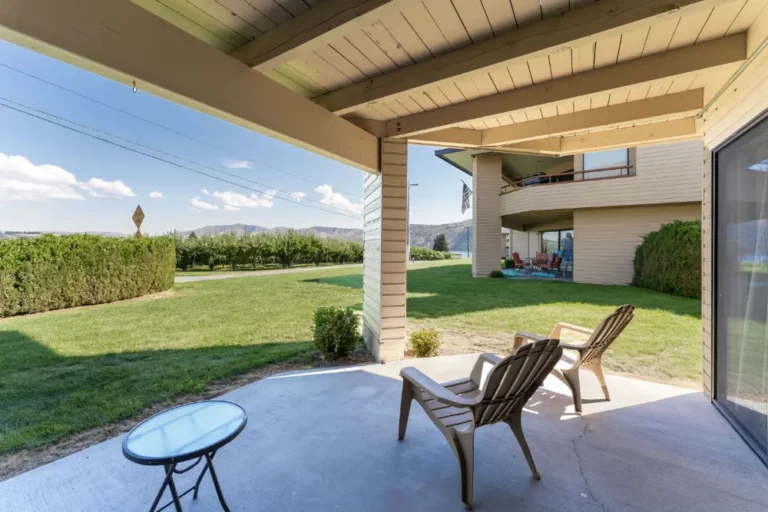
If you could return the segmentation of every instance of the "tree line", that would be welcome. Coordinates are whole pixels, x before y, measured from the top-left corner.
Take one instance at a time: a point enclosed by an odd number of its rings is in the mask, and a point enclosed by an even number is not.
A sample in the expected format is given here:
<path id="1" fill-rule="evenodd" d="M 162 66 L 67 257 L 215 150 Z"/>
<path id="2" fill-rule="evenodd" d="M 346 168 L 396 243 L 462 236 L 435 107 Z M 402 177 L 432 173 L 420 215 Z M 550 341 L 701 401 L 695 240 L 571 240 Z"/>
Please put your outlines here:
<path id="1" fill-rule="evenodd" d="M 363 259 L 363 243 L 327 238 L 321 238 L 313 234 L 302 234 L 289 229 L 286 233 L 260 233 L 236 235 L 231 233 L 197 236 L 193 233 L 186 238 L 177 233 L 172 235 L 176 243 L 176 266 L 183 270 L 199 266 L 206 266 L 211 270 L 221 265 L 226 265 L 235 270 L 242 265 L 260 266 L 274 264 L 287 268 L 297 264 L 332 264 L 361 263 Z"/>

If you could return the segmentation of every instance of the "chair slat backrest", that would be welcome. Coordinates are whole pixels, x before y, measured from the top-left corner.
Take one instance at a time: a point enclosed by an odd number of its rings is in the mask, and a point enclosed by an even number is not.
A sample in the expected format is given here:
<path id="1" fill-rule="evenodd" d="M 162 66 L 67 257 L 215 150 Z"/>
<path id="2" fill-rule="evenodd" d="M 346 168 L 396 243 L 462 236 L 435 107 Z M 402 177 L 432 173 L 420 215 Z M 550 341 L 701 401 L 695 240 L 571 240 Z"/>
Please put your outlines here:
<path id="1" fill-rule="evenodd" d="M 582 364 L 588 363 L 592 360 L 601 357 L 604 352 L 617 338 L 634 317 L 635 305 L 623 305 L 618 308 L 610 315 L 604 319 L 594 331 L 587 343 L 588 348 L 582 355 Z"/>
<path id="2" fill-rule="evenodd" d="M 547 260 L 548 260 L 546 252 L 537 252 L 536 255 L 536 263 L 539 264 L 547 264 Z"/>
<path id="3" fill-rule="evenodd" d="M 518 252 L 513 252 L 513 259 L 516 265 L 522 266 L 523 265 L 523 261 L 521 259 Z"/>
<path id="4" fill-rule="evenodd" d="M 514 411 L 523 407 L 554 367 L 562 355 L 562 348 L 558 347 L 558 340 L 546 339 L 522 346 L 513 354 L 507 357 L 497 364 L 490 373 L 483 388 L 482 401 L 473 410 L 476 427 L 501 421 L 507 418 Z"/>

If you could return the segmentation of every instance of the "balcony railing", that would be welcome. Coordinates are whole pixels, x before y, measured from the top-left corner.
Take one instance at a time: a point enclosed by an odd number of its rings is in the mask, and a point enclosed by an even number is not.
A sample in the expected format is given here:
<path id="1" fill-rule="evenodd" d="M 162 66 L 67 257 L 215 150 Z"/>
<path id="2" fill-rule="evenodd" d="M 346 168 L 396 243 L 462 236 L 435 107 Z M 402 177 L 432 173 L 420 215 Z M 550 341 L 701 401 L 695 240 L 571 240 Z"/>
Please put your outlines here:
<path id="1" fill-rule="evenodd" d="M 591 182 L 600 180 L 620 178 L 634 176 L 632 170 L 634 166 L 620 166 L 578 171 L 571 171 L 558 174 L 544 175 L 535 175 L 527 177 L 501 187 L 500 195 L 507 194 L 525 188 L 543 185 L 548 185 L 570 183 L 587 181 Z M 613 173 L 609 176 L 600 177 L 595 175 L 595 173 L 602 173 L 612 171 L 619 171 L 617 174 Z"/>

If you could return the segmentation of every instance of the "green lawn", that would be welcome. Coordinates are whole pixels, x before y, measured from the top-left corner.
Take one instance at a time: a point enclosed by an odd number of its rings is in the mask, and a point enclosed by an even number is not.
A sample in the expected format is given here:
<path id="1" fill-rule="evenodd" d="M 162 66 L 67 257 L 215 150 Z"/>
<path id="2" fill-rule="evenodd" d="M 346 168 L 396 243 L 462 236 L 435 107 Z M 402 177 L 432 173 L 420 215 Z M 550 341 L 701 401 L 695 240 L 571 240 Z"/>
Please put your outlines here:
<path id="1" fill-rule="evenodd" d="M 77 431 L 131 417 L 152 404 L 202 391 L 207 384 L 263 365 L 309 354 L 313 308 L 321 305 L 361 307 L 361 281 L 359 266 L 306 273 L 190 283 L 176 286 L 170 296 L 153 300 L 140 300 L 1 320 L 0 330 L 0 454 L 49 443 Z M 606 364 L 609 370 L 631 372 L 654 380 L 699 381 L 700 302 L 626 287 L 606 287 L 553 282 L 471 279 L 467 262 L 419 262 L 408 273 L 408 315 L 414 324 L 488 335 L 507 335 L 518 329 L 546 333 L 559 319 L 592 327 L 617 304 L 632 303 L 638 306 L 636 318 L 607 356 Z"/>

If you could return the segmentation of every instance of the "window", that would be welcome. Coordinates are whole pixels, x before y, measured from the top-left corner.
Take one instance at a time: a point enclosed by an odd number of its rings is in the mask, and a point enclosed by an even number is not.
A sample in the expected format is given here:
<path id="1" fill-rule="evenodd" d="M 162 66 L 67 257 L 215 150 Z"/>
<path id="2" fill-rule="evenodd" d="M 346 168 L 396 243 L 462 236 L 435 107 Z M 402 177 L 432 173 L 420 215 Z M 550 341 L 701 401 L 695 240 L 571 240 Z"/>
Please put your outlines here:
<path id="1" fill-rule="evenodd" d="M 545 231 L 541 232 L 541 252 L 546 252 L 549 258 L 555 252 L 559 250 L 568 250 L 570 258 L 573 258 L 572 251 L 573 253 L 573 237 L 574 231 L 571 229 L 567 230 L 563 230 Z"/>
<path id="2" fill-rule="evenodd" d="M 715 230 L 714 313 L 716 404 L 763 460 L 768 461 L 768 171 L 768 118 L 757 123 L 713 154 L 715 178 Z"/>
<path id="3" fill-rule="evenodd" d="M 618 167 L 627 167 L 629 164 L 629 149 L 618 149 L 598 152 L 588 153 L 583 154 L 583 167 L 584 171 L 599 169 Z M 628 169 L 615 169 L 615 170 L 585 173 L 583 177 L 584 180 L 610 177 L 614 177 L 628 174 Z"/>

